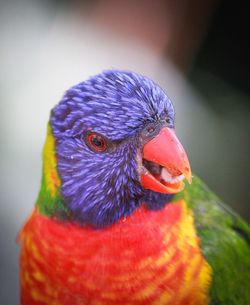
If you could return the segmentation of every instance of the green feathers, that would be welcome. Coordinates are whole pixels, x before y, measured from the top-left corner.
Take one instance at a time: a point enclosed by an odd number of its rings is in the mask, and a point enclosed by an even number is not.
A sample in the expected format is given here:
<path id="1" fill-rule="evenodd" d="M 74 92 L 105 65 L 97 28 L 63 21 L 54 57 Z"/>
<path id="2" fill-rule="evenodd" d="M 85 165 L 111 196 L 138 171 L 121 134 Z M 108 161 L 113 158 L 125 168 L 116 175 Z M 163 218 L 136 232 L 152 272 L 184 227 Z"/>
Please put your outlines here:
<path id="1" fill-rule="evenodd" d="M 40 213 L 44 214 L 48 216 L 56 214 L 58 215 L 62 215 L 69 212 L 63 203 L 62 199 L 60 195 L 60 190 L 61 182 L 56 166 L 57 166 L 55 146 L 55 140 L 51 130 L 50 124 L 48 124 L 47 135 L 43 150 L 43 171 L 40 192 L 37 201 L 37 205 Z"/>
<path id="2" fill-rule="evenodd" d="M 250 300 L 250 229 L 249 225 L 230 209 L 223 204 L 198 178 L 194 177 L 192 186 L 187 185 L 183 192 L 175 196 L 175 198 L 184 198 L 191 210 L 193 210 L 196 228 L 201 240 L 202 250 L 205 257 L 213 270 L 213 279 L 210 292 L 211 298 L 211 304 L 228 305 L 244 305 L 249 304 Z"/>

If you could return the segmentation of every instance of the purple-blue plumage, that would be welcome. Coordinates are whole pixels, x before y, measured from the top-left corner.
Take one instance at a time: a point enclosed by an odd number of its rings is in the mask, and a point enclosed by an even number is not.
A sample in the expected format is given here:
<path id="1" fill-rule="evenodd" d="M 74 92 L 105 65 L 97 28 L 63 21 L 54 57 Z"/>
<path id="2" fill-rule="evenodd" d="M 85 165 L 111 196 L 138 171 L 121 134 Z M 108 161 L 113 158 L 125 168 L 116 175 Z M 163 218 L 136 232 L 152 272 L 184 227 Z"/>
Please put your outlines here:
<path id="1" fill-rule="evenodd" d="M 170 195 L 156 193 L 142 188 L 139 180 L 138 169 L 138 155 L 143 145 L 159 132 L 160 128 L 164 125 L 173 128 L 174 120 L 174 110 L 171 101 L 158 85 L 147 78 L 131 72 L 112 70 L 98 75 L 69 89 L 60 102 L 52 111 L 50 120 L 52 131 L 56 141 L 56 149 L 59 174 L 61 178 L 61 193 L 65 205 L 69 208 L 72 218 L 77 221 L 99 227 L 110 225 L 122 217 L 130 214 L 143 202 L 150 208 L 156 209 L 161 207 L 169 200 Z M 86 143 L 85 138 L 87 132 L 95 132 L 104 136 L 107 141 L 107 149 L 103 152 L 94 152 Z"/>

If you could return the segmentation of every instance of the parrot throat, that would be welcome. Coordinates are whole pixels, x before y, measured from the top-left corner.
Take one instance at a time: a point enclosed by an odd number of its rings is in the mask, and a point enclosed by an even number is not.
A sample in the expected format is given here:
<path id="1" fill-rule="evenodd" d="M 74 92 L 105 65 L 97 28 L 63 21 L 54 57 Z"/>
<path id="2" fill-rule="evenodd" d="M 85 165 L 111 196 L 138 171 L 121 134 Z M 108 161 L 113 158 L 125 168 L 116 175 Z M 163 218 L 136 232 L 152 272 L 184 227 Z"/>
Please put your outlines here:
<path id="1" fill-rule="evenodd" d="M 42 178 L 40 190 L 38 197 L 37 202 L 38 211 L 42 214 L 49 217 L 55 217 L 59 219 L 67 220 L 75 222 L 74 215 L 71 210 L 68 202 L 66 202 L 61 194 L 61 180 L 57 168 L 57 163 L 55 139 L 53 135 L 51 127 L 49 122 L 47 130 L 47 135 L 43 150 L 43 161 Z M 141 193 L 139 197 L 134 200 L 133 198 L 133 203 L 127 205 L 130 206 L 129 210 L 120 215 L 119 219 L 117 219 L 111 223 L 117 222 L 120 218 L 130 215 L 135 209 L 141 205 L 145 205 L 148 210 L 158 210 L 164 207 L 173 197 L 173 195 L 157 193 L 146 189 L 141 189 Z M 100 227 L 106 226 L 104 221 L 104 225 L 100 224 Z M 79 219 L 77 222 L 79 223 Z"/>

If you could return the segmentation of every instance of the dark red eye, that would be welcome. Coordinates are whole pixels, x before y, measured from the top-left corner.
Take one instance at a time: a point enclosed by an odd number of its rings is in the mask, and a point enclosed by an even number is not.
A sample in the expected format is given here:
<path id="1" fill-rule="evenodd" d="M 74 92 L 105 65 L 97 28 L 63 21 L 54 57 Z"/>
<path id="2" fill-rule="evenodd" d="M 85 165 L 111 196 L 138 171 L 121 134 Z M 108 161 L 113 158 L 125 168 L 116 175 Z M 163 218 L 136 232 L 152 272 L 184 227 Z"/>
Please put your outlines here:
<path id="1" fill-rule="evenodd" d="M 96 133 L 92 133 L 92 132 L 87 134 L 87 143 L 92 150 L 102 152 L 106 150 L 107 148 L 107 143 L 106 139 L 102 136 Z"/>

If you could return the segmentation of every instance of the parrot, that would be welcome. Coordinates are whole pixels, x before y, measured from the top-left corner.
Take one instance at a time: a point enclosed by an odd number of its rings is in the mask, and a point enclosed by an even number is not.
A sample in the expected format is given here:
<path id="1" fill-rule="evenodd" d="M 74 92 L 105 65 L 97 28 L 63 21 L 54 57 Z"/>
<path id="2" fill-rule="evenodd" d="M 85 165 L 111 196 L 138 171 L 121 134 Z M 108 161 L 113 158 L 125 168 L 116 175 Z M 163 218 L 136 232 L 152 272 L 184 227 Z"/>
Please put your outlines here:
<path id="1" fill-rule="evenodd" d="M 22 305 L 221 305 L 250 305 L 250 225 L 228 207 L 196 176 L 192 174 L 188 156 L 175 132 L 175 110 L 172 102 L 165 91 L 149 78 L 131 71 L 111 69 L 102 72 L 68 89 L 59 102 L 51 111 L 43 153 L 42 177 L 40 191 L 33 210 L 17 236 L 20 247 L 20 301 Z"/>

